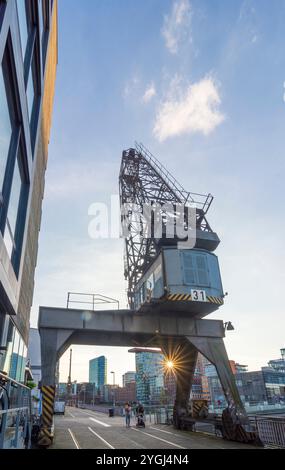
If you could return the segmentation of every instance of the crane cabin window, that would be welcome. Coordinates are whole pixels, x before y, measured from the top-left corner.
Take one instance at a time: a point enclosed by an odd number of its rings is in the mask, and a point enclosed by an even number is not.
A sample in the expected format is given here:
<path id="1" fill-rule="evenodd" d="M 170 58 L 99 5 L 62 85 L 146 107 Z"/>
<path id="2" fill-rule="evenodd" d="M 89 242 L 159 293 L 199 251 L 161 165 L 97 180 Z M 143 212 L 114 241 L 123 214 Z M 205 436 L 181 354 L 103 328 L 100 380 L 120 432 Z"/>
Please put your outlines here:
<path id="1" fill-rule="evenodd" d="M 184 280 L 185 284 L 191 285 L 204 286 L 209 286 L 209 277 L 207 259 L 207 255 L 205 254 L 198 253 L 189 250 L 182 253 L 183 262 Z"/>
<path id="2" fill-rule="evenodd" d="M 198 281 L 199 285 L 205 285 L 205 286 L 209 285 L 209 279 L 207 265 L 207 260 L 205 255 L 196 255 L 196 259 L 197 273 Z"/>
<path id="3" fill-rule="evenodd" d="M 187 252 L 183 252 L 183 260 L 184 274 L 184 278 L 185 284 L 189 284 L 192 285 L 196 283 L 194 261 L 193 257 L 191 253 L 186 251 Z"/>

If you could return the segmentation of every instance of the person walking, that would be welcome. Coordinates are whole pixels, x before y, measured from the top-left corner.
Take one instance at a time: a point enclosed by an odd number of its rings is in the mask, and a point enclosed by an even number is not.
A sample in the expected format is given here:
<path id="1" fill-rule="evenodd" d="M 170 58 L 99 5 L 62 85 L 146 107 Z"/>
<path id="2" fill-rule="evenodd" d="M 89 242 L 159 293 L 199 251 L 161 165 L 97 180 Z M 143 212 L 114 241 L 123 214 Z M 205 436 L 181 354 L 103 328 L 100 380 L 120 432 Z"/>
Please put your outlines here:
<path id="1" fill-rule="evenodd" d="M 129 428 L 130 426 L 131 412 L 131 408 L 130 403 L 127 402 L 125 405 L 125 413 L 126 427 Z"/>

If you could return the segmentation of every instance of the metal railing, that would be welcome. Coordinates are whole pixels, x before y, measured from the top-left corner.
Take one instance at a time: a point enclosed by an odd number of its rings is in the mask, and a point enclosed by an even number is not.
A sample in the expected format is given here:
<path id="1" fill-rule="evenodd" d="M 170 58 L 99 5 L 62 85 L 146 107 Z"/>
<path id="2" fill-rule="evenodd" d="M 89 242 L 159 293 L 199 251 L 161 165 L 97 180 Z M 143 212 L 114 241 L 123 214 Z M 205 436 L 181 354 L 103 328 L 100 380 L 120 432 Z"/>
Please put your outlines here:
<path id="1" fill-rule="evenodd" d="M 31 441 L 31 391 L 29 388 L 5 375 L 0 373 L 0 449 L 14 449 L 29 448 Z"/>
<path id="2" fill-rule="evenodd" d="M 249 415 L 259 414 L 260 413 L 285 414 L 285 402 L 281 403 L 272 404 L 264 402 L 249 403 L 245 402 L 247 403 L 244 403 L 245 407 L 246 410 Z M 218 405 L 214 405 L 210 404 L 209 406 L 209 410 L 214 413 L 221 414 L 224 408 L 226 407 L 226 403 L 225 402 Z"/>
<path id="3" fill-rule="evenodd" d="M 95 294 L 82 293 L 72 292 L 68 292 L 67 297 L 67 309 L 71 308 L 73 308 L 69 305 L 74 304 L 78 305 L 79 304 L 85 307 L 87 305 L 93 308 L 89 308 L 90 310 L 95 311 L 95 307 L 98 305 L 116 304 L 118 310 L 119 308 L 119 301 L 116 299 L 99 294 L 95 293 Z M 83 299 L 80 298 L 82 297 Z"/>
<path id="4" fill-rule="evenodd" d="M 285 448 L 285 417 L 266 417 L 255 415 L 250 415 L 249 420 L 251 429 L 257 431 L 260 439 L 265 447 Z M 222 423 L 221 416 L 213 416 L 210 419 L 196 420 L 195 425 L 193 427 L 193 431 L 216 435 L 218 437 L 222 437 L 222 433 L 217 431 L 219 430 Z M 146 408 L 146 417 L 148 414 L 154 417 L 152 420 L 155 424 L 162 424 L 169 425 L 173 424 L 173 407 L 156 407 Z"/>
<path id="5" fill-rule="evenodd" d="M 274 447 L 285 448 L 285 418 L 264 417 L 254 416 L 255 417 L 250 417 L 250 421 L 253 426 L 255 426 L 261 440 L 265 446 L 270 446 Z"/>
<path id="6" fill-rule="evenodd" d="M 162 406 L 154 405 L 150 406 L 146 405 L 144 408 L 145 423 L 150 424 L 166 424 L 170 425 L 173 421 L 173 406 Z M 114 415 L 124 417 L 124 405 L 115 405 L 115 409 L 112 404 L 108 406 L 86 404 L 82 402 L 78 402 L 78 408 L 86 409 L 106 414 L 108 414 L 110 408 L 114 409 Z M 131 416 L 134 418 L 136 415 L 136 408 L 135 404 L 132 408 Z"/>

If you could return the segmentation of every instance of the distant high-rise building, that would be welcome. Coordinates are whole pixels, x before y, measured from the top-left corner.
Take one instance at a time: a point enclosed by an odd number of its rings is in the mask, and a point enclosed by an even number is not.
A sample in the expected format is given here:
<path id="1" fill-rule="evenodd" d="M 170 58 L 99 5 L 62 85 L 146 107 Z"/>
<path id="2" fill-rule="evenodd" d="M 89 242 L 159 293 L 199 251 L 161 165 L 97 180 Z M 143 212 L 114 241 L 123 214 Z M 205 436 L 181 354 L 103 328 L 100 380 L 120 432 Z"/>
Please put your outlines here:
<path id="1" fill-rule="evenodd" d="M 38 329 L 32 328 L 30 330 L 28 350 L 28 359 L 30 363 L 30 368 L 32 372 L 34 380 L 34 382 L 38 385 L 41 379 L 41 358 L 40 341 L 40 337 Z"/>
<path id="2" fill-rule="evenodd" d="M 136 354 L 136 400 L 145 404 L 151 404 L 160 403 L 161 397 L 165 393 L 164 384 L 164 371 L 163 366 L 164 358 L 163 354 L 159 351 L 146 348 L 134 348 L 128 351 Z"/>
<path id="3" fill-rule="evenodd" d="M 174 372 L 170 370 L 166 370 L 165 372 L 164 379 L 165 391 L 166 399 L 164 404 L 169 405 L 170 405 L 174 404 L 176 396 L 176 377 Z"/>
<path id="4" fill-rule="evenodd" d="M 0 0 L 0 255 L 0 370 L 20 382 L 24 381 L 29 333 L 31 307 L 33 298 L 35 269 L 37 261 L 38 239 L 41 221 L 45 174 L 47 165 L 57 62 L 57 0 L 14 0 L 4 1 Z"/>
<path id="5" fill-rule="evenodd" d="M 260 371 L 247 372 L 248 366 L 239 364 L 234 361 L 229 361 L 235 377 L 236 383 L 239 390 L 240 396 L 243 402 L 251 405 L 267 403 L 270 404 L 285 403 L 285 372 L 284 368 L 283 355 L 282 359 L 269 361 L 269 367 L 262 367 Z M 226 401 L 216 369 L 211 363 L 205 364 L 205 372 L 208 379 L 211 401 L 213 405 L 226 406 Z"/>
<path id="6" fill-rule="evenodd" d="M 208 360 L 201 354 L 199 353 L 198 355 L 196 368 L 194 378 L 196 374 L 198 375 L 199 379 L 200 390 L 197 388 L 196 396 L 193 396 L 193 398 L 208 400 L 210 400 L 210 396 L 209 385 L 207 377 L 205 371 L 206 364 L 208 364 Z"/>
<path id="7" fill-rule="evenodd" d="M 237 363 L 233 360 L 229 360 L 230 366 L 232 371 L 234 375 L 241 373 L 247 372 L 248 370 L 248 366 Z"/>
<path id="8" fill-rule="evenodd" d="M 100 356 L 89 361 L 89 383 L 95 384 L 96 389 L 101 389 L 107 382 L 107 360 L 105 356 Z"/>
<path id="9" fill-rule="evenodd" d="M 128 384 L 132 383 L 136 381 L 136 372 L 134 371 L 127 371 L 122 377 L 123 387 L 124 387 Z"/>
<path id="10" fill-rule="evenodd" d="M 279 372 L 284 372 L 285 374 L 285 348 L 284 348 L 280 350 L 281 352 L 281 357 L 280 359 L 270 360 L 268 363 L 269 367 L 271 367 L 275 370 Z"/>

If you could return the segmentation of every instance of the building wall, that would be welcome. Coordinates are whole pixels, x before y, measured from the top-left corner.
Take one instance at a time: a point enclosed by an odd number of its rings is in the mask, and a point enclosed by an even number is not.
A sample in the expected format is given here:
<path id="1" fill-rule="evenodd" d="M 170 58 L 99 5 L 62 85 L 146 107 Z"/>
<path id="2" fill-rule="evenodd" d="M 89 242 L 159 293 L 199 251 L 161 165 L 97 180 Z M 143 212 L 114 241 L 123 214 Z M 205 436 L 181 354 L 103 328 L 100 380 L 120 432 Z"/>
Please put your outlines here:
<path id="1" fill-rule="evenodd" d="M 131 382 L 126 385 L 127 386 L 122 387 L 118 387 L 114 389 L 115 395 L 115 400 L 116 404 L 123 404 L 127 402 L 135 402 L 136 400 L 136 384 L 135 382 Z"/>
<path id="2" fill-rule="evenodd" d="M 236 382 L 242 401 L 251 405 L 267 403 L 272 404 L 281 402 L 285 402 L 285 373 L 277 371 L 268 367 L 258 371 L 237 373 L 235 376 Z M 207 371 L 212 405 L 213 404 L 222 406 L 226 405 L 226 402 L 222 388 L 215 369 L 208 367 Z"/>
<path id="3" fill-rule="evenodd" d="M 124 388 L 127 384 L 132 383 L 136 381 L 136 372 L 134 371 L 130 371 L 126 373 L 122 376 L 122 380 L 123 386 Z"/>
<path id="4" fill-rule="evenodd" d="M 32 328 L 30 329 L 29 338 L 27 358 L 33 375 L 34 382 L 38 385 L 41 379 L 41 358 L 40 341 L 40 337 L 38 329 Z"/>
<path id="5" fill-rule="evenodd" d="M 43 98 L 37 149 L 35 157 L 35 167 L 33 175 L 33 186 L 31 196 L 31 204 L 28 219 L 27 240 L 24 252 L 23 268 L 22 275 L 22 282 L 20 286 L 19 300 L 17 312 L 16 323 L 27 344 L 28 338 L 30 312 L 32 304 L 34 288 L 34 275 L 37 261 L 39 232 L 41 223 L 42 205 L 44 194 L 44 184 L 46 168 L 48 157 L 48 147 L 50 135 L 55 87 L 57 60 L 57 2 L 55 1 L 52 15 L 50 37 L 47 55 L 44 82 Z"/>
<path id="6" fill-rule="evenodd" d="M 23 380 L 23 367 L 26 359 L 29 330 L 29 320 L 34 288 L 34 278 L 38 249 L 38 240 L 41 218 L 41 211 L 44 188 L 44 177 L 46 168 L 55 84 L 57 57 L 57 0 L 36 0 L 32 1 L 10 0 L 6 2 L 0 1 L 0 79 L 4 76 L 4 84 L 0 98 L 0 114 L 4 112 L 8 101 L 9 118 L 5 118 L 6 128 L 0 126 L 0 132 L 5 132 L 4 139 L 9 140 L 7 155 L 0 151 L 0 311 L 0 343 L 6 350 L 0 354 L 0 368 L 18 380 Z M 12 231 L 10 216 L 16 214 Z M 25 27 L 28 41 L 23 42 Z M 11 137 L 9 133 L 9 120 L 12 128 Z"/>

